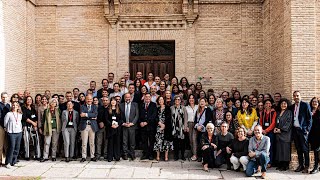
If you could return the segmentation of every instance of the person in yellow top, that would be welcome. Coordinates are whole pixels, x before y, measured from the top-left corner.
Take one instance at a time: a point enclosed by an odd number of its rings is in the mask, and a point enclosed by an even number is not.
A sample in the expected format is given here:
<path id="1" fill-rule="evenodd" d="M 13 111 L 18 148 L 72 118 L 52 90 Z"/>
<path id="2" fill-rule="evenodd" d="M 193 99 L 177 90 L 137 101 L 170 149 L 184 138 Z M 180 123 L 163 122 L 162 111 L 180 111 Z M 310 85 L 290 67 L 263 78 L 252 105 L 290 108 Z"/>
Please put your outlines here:
<path id="1" fill-rule="evenodd" d="M 250 106 L 250 101 L 249 103 L 248 99 L 243 99 L 241 104 L 241 108 L 238 112 L 237 115 L 237 119 L 239 123 L 240 127 L 243 127 L 247 133 L 248 136 L 252 136 L 253 134 L 253 130 L 255 126 L 256 124 L 257 126 L 258 120 L 260 118 L 258 118 L 256 110 Z"/>

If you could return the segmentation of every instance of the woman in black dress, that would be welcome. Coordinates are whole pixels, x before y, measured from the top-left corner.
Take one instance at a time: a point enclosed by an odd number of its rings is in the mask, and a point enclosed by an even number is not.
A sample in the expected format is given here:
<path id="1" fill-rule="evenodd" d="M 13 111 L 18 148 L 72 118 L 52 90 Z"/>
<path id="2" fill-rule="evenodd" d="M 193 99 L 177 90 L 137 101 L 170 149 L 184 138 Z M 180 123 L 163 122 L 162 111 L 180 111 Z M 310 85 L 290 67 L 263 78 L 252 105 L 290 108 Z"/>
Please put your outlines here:
<path id="1" fill-rule="evenodd" d="M 310 105 L 312 108 L 312 118 L 313 122 L 312 123 L 312 127 L 310 131 L 309 138 L 309 142 L 311 146 L 311 148 L 314 152 L 314 167 L 310 174 L 314 174 L 319 172 L 318 165 L 319 160 L 320 142 L 320 115 L 319 106 L 319 102 L 315 96 L 312 100 L 311 99 Z"/>
<path id="2" fill-rule="evenodd" d="M 287 108 L 290 107 L 290 102 L 286 99 L 281 99 L 279 102 L 281 109 L 281 111 L 277 113 L 276 120 L 276 126 L 274 129 L 275 139 L 276 149 L 275 160 L 279 162 L 277 169 L 281 171 L 285 171 L 289 169 L 289 163 L 291 159 L 291 138 L 292 118 L 292 111 Z"/>
<path id="3" fill-rule="evenodd" d="M 107 128 L 108 145 L 107 156 L 108 162 L 111 162 L 114 157 L 116 161 L 120 161 L 120 136 L 121 130 L 120 128 L 122 124 L 120 109 L 115 97 L 112 97 L 110 101 L 110 104 L 108 110 L 108 116 L 106 124 Z"/>
<path id="4" fill-rule="evenodd" d="M 160 159 L 160 152 L 165 152 L 165 161 L 168 161 L 168 152 L 172 150 L 173 150 L 173 138 L 171 134 L 172 133 L 171 114 L 170 107 L 165 105 L 164 98 L 165 97 L 159 96 L 157 99 L 157 104 L 159 105 L 158 110 L 158 115 L 157 117 L 158 123 L 156 135 L 155 137 L 156 139 L 154 146 L 154 150 L 155 152 L 156 150 L 157 154 L 156 160 L 159 161 Z"/>

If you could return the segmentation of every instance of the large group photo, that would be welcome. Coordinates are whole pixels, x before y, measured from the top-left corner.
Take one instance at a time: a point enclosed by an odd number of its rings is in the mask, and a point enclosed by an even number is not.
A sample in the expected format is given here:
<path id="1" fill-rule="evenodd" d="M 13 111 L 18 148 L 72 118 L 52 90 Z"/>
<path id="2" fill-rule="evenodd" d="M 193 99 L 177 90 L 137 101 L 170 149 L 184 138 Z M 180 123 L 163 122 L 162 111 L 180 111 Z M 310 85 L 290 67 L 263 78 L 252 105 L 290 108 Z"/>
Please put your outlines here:
<path id="1" fill-rule="evenodd" d="M 298 166 L 293 168 L 294 172 L 316 174 L 319 170 L 318 166 L 320 145 L 320 119 L 319 100 L 315 97 L 308 102 L 302 101 L 299 90 L 292 92 L 292 97 L 282 97 L 280 93 L 270 94 L 259 94 L 258 89 L 253 89 L 251 94 L 242 94 L 236 87 L 232 87 L 230 91 L 217 92 L 213 89 L 203 89 L 201 82 L 189 83 L 187 77 L 170 77 L 168 73 L 163 77 L 156 76 L 150 71 L 144 81 L 142 72 L 136 72 L 134 80 L 130 80 L 130 73 L 126 72 L 120 79 L 116 80 L 113 73 L 109 73 L 107 78 L 101 80 L 101 89 L 98 89 L 95 81 L 88 82 L 88 89 L 82 93 L 77 87 L 63 94 L 55 94 L 48 89 L 42 94 L 31 96 L 28 90 L 16 92 L 2 92 L 0 106 L 0 139 L 1 167 L 10 169 L 18 164 L 20 160 L 42 162 L 51 161 L 62 161 L 66 163 L 77 161 L 81 163 L 88 161 L 94 162 L 101 161 L 188 161 L 198 164 L 206 172 L 216 168 L 222 168 L 244 174 L 249 177 L 261 172 L 261 178 L 265 179 L 269 168 L 275 167 L 277 171 L 290 171 L 293 143 L 298 156 Z M 311 168 L 309 150 L 314 151 L 314 164 Z M 135 155 L 138 150 L 142 150 L 139 156 Z"/>

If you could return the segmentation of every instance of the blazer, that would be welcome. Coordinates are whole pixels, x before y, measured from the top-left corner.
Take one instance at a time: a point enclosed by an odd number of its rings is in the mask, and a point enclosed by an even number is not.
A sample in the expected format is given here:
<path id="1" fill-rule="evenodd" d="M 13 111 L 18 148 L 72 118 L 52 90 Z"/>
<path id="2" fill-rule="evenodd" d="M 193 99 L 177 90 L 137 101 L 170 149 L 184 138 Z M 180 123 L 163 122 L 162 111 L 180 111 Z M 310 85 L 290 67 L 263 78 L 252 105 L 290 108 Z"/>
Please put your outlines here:
<path id="1" fill-rule="evenodd" d="M 309 104 L 305 102 L 301 101 L 300 103 L 298 119 L 299 120 L 300 128 L 304 134 L 306 139 L 308 138 L 308 134 L 311 130 L 312 124 L 312 112 Z M 294 122 L 294 115 L 295 105 L 294 103 L 291 107 L 291 111 L 293 112 L 293 124 Z"/>
<path id="2" fill-rule="evenodd" d="M 100 122 L 104 123 L 105 126 L 107 121 L 108 115 L 108 107 L 100 106 L 98 108 L 97 123 L 101 123 Z"/>
<path id="3" fill-rule="evenodd" d="M 78 112 L 78 115 L 80 115 L 79 111 L 80 113 L 80 104 L 78 102 L 72 101 L 73 105 L 74 105 L 73 109 Z M 61 112 L 64 112 L 62 111 L 67 110 L 67 102 L 63 102 L 65 103 L 59 105 L 59 108 Z"/>
<path id="4" fill-rule="evenodd" d="M 156 103 L 152 102 L 150 102 L 148 108 L 147 113 L 145 107 L 145 103 L 142 103 L 140 107 L 140 118 L 139 123 L 142 122 L 146 122 L 149 123 L 145 126 L 140 128 L 142 129 L 140 130 L 147 131 L 156 131 L 157 125 L 157 115 L 158 113 Z"/>
<path id="5" fill-rule="evenodd" d="M 94 132 L 97 132 L 99 130 L 97 122 L 97 115 L 98 113 L 97 108 L 96 106 L 92 104 L 90 112 L 89 113 L 87 105 L 81 105 L 80 111 L 80 115 L 82 113 L 87 113 L 88 117 L 81 117 L 80 120 L 79 126 L 79 130 L 82 131 L 86 129 L 87 121 L 88 120 L 92 121 L 91 122 L 91 127 Z"/>
<path id="6" fill-rule="evenodd" d="M 136 128 L 137 127 L 136 123 L 137 125 L 139 118 L 139 107 L 137 103 L 133 102 L 131 102 L 129 118 L 129 122 L 133 123 L 135 125 L 132 127 Z M 125 111 L 125 105 L 127 104 L 123 103 L 120 103 L 120 104 L 119 108 L 120 106 L 121 116 L 122 122 L 124 123 L 126 122 Z"/>
<path id="7" fill-rule="evenodd" d="M 139 92 L 135 91 L 134 94 L 134 98 L 133 96 L 132 102 L 139 103 L 141 102 L 141 94 Z M 125 101 L 125 97 L 124 99 L 125 94 L 123 94 L 121 99 L 121 103 L 124 103 Z"/>
<path id="8" fill-rule="evenodd" d="M 64 131 L 66 127 L 68 122 L 68 118 L 69 112 L 68 110 L 64 110 L 62 113 L 61 117 L 62 121 L 62 131 Z M 73 110 L 73 121 L 72 119 L 74 130 L 77 131 L 77 127 L 79 126 L 77 126 L 79 122 L 79 113 L 75 110 Z"/>
<path id="9" fill-rule="evenodd" d="M 112 125 L 112 120 L 113 122 L 112 115 L 113 114 L 109 114 L 108 108 L 106 112 L 108 115 L 108 117 L 106 122 L 106 126 L 107 136 L 108 138 L 116 134 L 120 135 L 122 124 L 123 123 L 121 117 L 121 111 L 119 114 L 115 114 L 116 120 L 114 121 L 118 122 L 119 127 L 115 129 L 111 127 Z"/>

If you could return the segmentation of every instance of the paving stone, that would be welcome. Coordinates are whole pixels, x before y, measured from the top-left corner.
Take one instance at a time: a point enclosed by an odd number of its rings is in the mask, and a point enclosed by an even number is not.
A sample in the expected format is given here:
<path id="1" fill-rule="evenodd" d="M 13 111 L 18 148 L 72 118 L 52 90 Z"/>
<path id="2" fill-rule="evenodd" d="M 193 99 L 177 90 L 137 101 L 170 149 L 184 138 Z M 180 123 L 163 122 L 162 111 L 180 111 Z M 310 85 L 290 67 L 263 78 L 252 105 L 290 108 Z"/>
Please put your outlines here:
<path id="1" fill-rule="evenodd" d="M 41 176 L 43 177 L 47 177 L 62 178 L 73 178 L 78 176 L 84 169 L 80 168 L 69 168 L 63 167 L 65 168 L 51 168 Z"/>
<path id="2" fill-rule="evenodd" d="M 123 169 L 119 168 L 121 169 L 111 169 L 110 173 L 108 177 L 109 178 L 115 178 L 117 179 L 122 178 L 120 179 L 127 178 L 131 178 L 133 174 L 134 170 L 134 168 L 129 168 Z"/>
<path id="3" fill-rule="evenodd" d="M 244 172 L 228 171 L 220 171 L 221 174 L 223 179 L 232 180 L 230 179 L 244 180 L 248 180 L 246 179 L 250 180 L 250 179 L 252 180 L 257 178 L 253 177 L 247 177 Z"/>
<path id="4" fill-rule="evenodd" d="M 10 175 L 15 176 L 40 176 L 50 169 L 52 167 L 48 166 L 44 166 L 43 164 L 37 163 L 32 163 L 25 166 L 17 168 L 16 170 L 10 173 Z"/>
<path id="5" fill-rule="evenodd" d="M 10 176 L 13 171 L 17 169 L 17 167 L 12 167 L 9 169 L 8 169 L 4 167 L 0 167 L 0 175 L 3 176 Z"/>
<path id="6" fill-rule="evenodd" d="M 166 162 L 153 162 L 151 167 L 153 168 L 156 167 L 154 168 L 170 169 L 182 169 L 182 166 L 180 161 L 170 161 Z"/>
<path id="7" fill-rule="evenodd" d="M 186 161 L 182 163 L 182 168 L 185 169 L 194 169 L 196 170 L 204 168 L 202 167 L 202 163 L 200 162 L 190 161 L 192 162 Z"/>
<path id="8" fill-rule="evenodd" d="M 179 169 L 160 169 L 160 176 L 159 176 L 160 178 L 171 179 L 188 179 L 189 175 L 188 177 L 188 172 L 187 170 Z"/>
<path id="9" fill-rule="evenodd" d="M 87 163 L 84 167 L 86 168 L 101 169 L 108 169 L 112 168 L 115 164 L 115 162 L 114 161 L 110 162 L 104 161 L 99 161 L 97 162 L 91 162 Z"/>
<path id="10" fill-rule="evenodd" d="M 86 166 L 89 162 L 90 161 L 86 161 L 82 163 L 79 162 L 81 161 L 71 161 L 67 163 L 68 162 L 62 161 L 57 161 L 57 163 L 53 164 L 52 167 L 57 168 L 67 167 L 74 168 L 72 167 L 82 168 Z"/>
<path id="11" fill-rule="evenodd" d="M 128 161 L 120 160 L 122 161 L 115 162 L 113 167 L 111 168 L 121 168 L 136 167 L 150 168 L 152 163 L 152 161 Z"/>
<path id="12" fill-rule="evenodd" d="M 104 178 L 108 177 L 109 173 L 110 173 L 110 169 L 84 169 L 84 171 L 80 172 L 82 173 L 77 176 L 77 177 L 82 178 L 91 178 L 89 179 L 96 178 Z"/>
<path id="13" fill-rule="evenodd" d="M 222 179 L 222 177 L 220 173 L 220 171 L 216 170 L 210 170 L 210 172 L 205 172 L 202 170 L 189 170 L 188 173 L 188 179 Z"/>
<path id="14" fill-rule="evenodd" d="M 134 167 L 134 172 L 132 177 L 135 178 L 156 178 L 160 177 L 160 168 L 148 168 L 136 167 L 135 169 Z"/>

